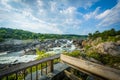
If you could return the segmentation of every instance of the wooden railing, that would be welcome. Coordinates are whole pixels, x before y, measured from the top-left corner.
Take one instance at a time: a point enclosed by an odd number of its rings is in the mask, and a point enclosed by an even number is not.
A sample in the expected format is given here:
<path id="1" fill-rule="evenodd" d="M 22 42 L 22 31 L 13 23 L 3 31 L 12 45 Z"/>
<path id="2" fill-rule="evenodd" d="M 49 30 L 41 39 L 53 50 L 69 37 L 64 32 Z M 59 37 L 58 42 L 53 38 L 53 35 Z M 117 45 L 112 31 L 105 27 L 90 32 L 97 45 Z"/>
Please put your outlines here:
<path id="1" fill-rule="evenodd" d="M 9 68 L 5 70 L 0 72 L 0 80 L 9 80 L 9 76 L 14 75 L 14 80 L 17 80 L 20 73 L 21 74 L 22 72 L 23 76 L 23 79 L 25 80 L 26 75 L 26 71 L 29 67 L 30 73 L 28 74 L 31 74 L 31 78 L 30 79 L 32 80 L 32 68 L 35 67 L 36 73 L 36 80 L 38 80 L 38 75 L 39 77 L 38 73 L 38 69 L 39 71 L 38 66 L 40 66 L 41 74 L 42 76 L 43 72 L 42 68 L 43 70 L 43 68 L 46 69 L 45 72 L 46 74 L 50 72 L 53 72 L 54 68 L 54 64 L 53 66 L 54 62 L 54 60 L 57 59 L 59 59 L 60 55 L 58 54 L 47 58 L 45 58 L 41 60 L 37 60 L 22 64 L 17 65 Z M 43 65 L 44 63 L 44 67 Z"/>
<path id="2" fill-rule="evenodd" d="M 71 67 L 80 71 L 89 75 L 97 76 L 104 79 L 116 80 L 120 80 L 120 70 L 112 69 L 114 68 L 107 67 L 94 63 L 88 61 L 75 58 L 61 54 L 61 56 L 58 54 L 47 58 L 45 58 L 41 60 L 32 61 L 27 63 L 22 64 L 11 67 L 5 70 L 0 72 L 0 80 L 9 80 L 11 75 L 15 75 L 14 76 L 11 80 L 18 80 L 19 77 L 19 74 L 23 74 L 23 77 L 20 79 L 19 80 L 25 80 L 26 78 L 26 72 L 28 68 L 31 71 L 28 73 L 27 74 L 31 75 L 28 77 L 31 77 L 27 80 L 32 80 L 33 78 L 33 67 L 35 67 L 35 75 L 36 73 L 35 77 L 36 77 L 34 80 L 36 79 L 37 80 L 39 79 L 38 76 L 45 74 L 48 74 L 49 72 L 53 72 L 54 68 L 54 60 L 58 59 L 57 60 L 60 58 L 61 61 L 67 64 Z M 72 74 L 66 71 L 65 70 L 65 74 L 68 74 L 66 75 L 72 78 L 72 80 L 73 80 L 73 77 L 76 80 L 80 80 L 80 79 L 76 77 Z M 40 70 L 40 75 L 38 74 L 38 70 Z"/>
<path id="3" fill-rule="evenodd" d="M 96 76 L 95 77 L 107 80 L 120 80 L 120 70 L 105 66 L 95 63 L 91 62 L 86 60 L 80 59 L 73 57 L 61 54 L 60 58 L 62 62 L 66 63 L 67 64 L 71 67 L 77 70 L 92 76 Z"/>

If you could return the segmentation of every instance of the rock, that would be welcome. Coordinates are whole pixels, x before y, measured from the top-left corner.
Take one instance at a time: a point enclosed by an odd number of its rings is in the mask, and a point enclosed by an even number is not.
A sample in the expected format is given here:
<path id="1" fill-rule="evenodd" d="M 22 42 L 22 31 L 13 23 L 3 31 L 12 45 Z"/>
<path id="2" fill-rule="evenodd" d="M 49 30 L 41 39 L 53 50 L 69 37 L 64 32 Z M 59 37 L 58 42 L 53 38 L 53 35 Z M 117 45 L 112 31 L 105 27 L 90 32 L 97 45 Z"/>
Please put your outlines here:
<path id="1" fill-rule="evenodd" d="M 104 54 L 109 54 L 113 56 L 117 56 L 120 55 L 120 45 L 116 42 L 104 42 L 106 43 L 101 43 L 96 46 L 96 50 L 97 49 L 99 53 Z"/>
<path id="2" fill-rule="evenodd" d="M 88 60 L 94 62 L 94 63 L 103 64 L 101 62 L 93 58 L 89 58 L 87 57 Z"/>
<path id="3" fill-rule="evenodd" d="M 76 47 L 80 48 L 84 47 L 82 45 L 83 40 L 73 40 L 73 43 Z"/>
<path id="4" fill-rule="evenodd" d="M 30 50 L 26 52 L 25 51 L 25 55 L 35 55 L 36 54 L 36 50 Z"/>
<path id="5" fill-rule="evenodd" d="M 0 71 L 7 69 L 9 66 L 8 64 L 0 64 Z"/>
<path id="6" fill-rule="evenodd" d="M 113 66 L 119 69 L 120 69 L 120 63 L 115 63 Z"/>
<path id="7" fill-rule="evenodd" d="M 116 42 L 118 43 L 117 44 L 120 46 L 120 40 Z"/>

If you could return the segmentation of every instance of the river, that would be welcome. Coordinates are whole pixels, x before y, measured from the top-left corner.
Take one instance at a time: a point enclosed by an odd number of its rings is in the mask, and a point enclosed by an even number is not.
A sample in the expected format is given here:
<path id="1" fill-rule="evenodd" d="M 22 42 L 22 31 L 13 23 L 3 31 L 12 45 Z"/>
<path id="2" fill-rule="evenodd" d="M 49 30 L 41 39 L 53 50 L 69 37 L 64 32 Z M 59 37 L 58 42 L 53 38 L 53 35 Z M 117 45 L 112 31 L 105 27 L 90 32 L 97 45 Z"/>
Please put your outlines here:
<path id="1" fill-rule="evenodd" d="M 12 52 L 9 53 L 7 52 L 0 53 L 0 64 L 10 64 L 25 63 L 31 61 L 36 60 L 37 56 L 36 54 L 32 55 L 26 55 L 24 51 L 25 50 L 20 50 L 22 51 Z M 63 52 L 64 51 L 68 51 L 68 52 L 72 51 L 76 48 L 75 45 L 73 45 L 72 41 L 68 40 L 67 41 L 63 43 L 61 41 L 61 45 L 58 47 L 53 47 L 48 49 L 50 50 L 45 53 L 47 54 L 48 53 L 52 53 L 59 54 Z M 55 43 L 59 41 L 57 40 L 56 40 Z"/>

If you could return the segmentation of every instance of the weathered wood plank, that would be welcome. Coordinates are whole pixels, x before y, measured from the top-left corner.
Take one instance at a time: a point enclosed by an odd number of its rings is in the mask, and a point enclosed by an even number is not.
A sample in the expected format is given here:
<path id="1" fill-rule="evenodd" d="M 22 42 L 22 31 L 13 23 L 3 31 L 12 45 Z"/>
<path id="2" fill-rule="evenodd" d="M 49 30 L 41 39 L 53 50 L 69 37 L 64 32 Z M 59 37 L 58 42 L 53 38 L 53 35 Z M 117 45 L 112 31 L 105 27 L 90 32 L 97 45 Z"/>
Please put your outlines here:
<path id="1" fill-rule="evenodd" d="M 72 80 L 82 80 L 82 79 L 69 72 L 66 70 L 64 70 L 65 75 Z"/>
<path id="2" fill-rule="evenodd" d="M 48 62 L 48 72 L 53 72 L 54 68 L 53 64 L 54 66 L 53 60 L 49 61 Z"/>
<path id="3" fill-rule="evenodd" d="M 91 73 L 102 77 L 107 79 L 114 80 L 120 80 L 120 70 L 119 70 L 112 68 L 108 67 L 98 64 L 88 61 L 83 60 L 76 58 L 61 54 L 60 59 L 64 62 L 68 64 L 78 68 L 86 71 Z"/>
<path id="4" fill-rule="evenodd" d="M 5 70 L 0 72 L 0 78 L 2 78 L 4 76 L 12 74 L 17 72 L 28 68 L 42 63 L 53 60 L 54 59 L 56 59 L 60 57 L 60 55 L 58 54 L 47 58 L 46 58 L 39 60 L 32 61 L 27 63 L 17 65 L 9 68 Z"/>

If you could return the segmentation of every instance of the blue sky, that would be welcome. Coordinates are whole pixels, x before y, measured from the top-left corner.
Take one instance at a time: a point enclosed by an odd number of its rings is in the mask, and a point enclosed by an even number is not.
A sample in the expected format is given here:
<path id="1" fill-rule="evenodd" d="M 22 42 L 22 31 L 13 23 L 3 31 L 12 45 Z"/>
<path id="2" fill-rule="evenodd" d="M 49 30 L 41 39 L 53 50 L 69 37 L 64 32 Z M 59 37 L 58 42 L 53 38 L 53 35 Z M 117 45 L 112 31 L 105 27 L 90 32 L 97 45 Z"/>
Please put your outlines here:
<path id="1" fill-rule="evenodd" d="M 113 28 L 117 29 L 115 30 L 120 30 L 120 0 L 0 0 L 0 27 L 3 27 L 17 29 L 21 29 L 30 31 L 38 33 L 43 33 L 62 34 L 73 34 L 86 35 L 86 34 L 95 32 L 97 30 L 102 31 L 107 30 Z"/>

